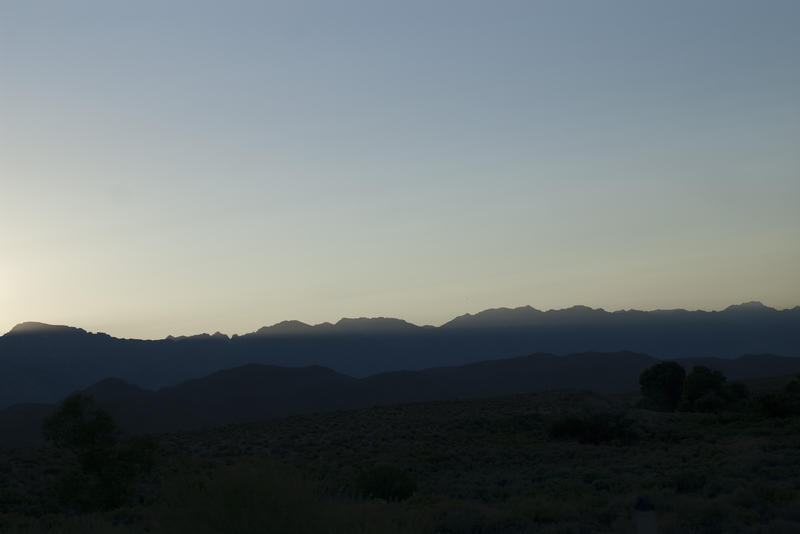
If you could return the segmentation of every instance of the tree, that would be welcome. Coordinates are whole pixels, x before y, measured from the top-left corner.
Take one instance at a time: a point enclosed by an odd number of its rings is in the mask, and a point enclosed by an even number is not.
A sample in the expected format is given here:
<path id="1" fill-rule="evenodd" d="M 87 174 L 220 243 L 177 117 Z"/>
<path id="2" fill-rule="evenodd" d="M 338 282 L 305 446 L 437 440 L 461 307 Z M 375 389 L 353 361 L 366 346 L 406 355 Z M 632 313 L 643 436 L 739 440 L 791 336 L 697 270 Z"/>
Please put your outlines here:
<path id="1" fill-rule="evenodd" d="M 651 367 L 642 372 L 639 378 L 642 396 L 641 406 L 645 408 L 662 411 L 674 411 L 677 407 L 682 395 L 686 373 L 683 367 L 675 362 L 662 362 Z"/>
<path id="2" fill-rule="evenodd" d="M 724 407 L 727 396 L 726 385 L 726 377 L 720 372 L 704 366 L 695 366 L 691 372 L 687 374 L 680 403 L 680 409 L 684 411 L 706 411 L 713 412 L 718 411 Z"/>
<path id="3" fill-rule="evenodd" d="M 43 431 L 45 439 L 52 442 L 56 447 L 69 450 L 74 454 L 84 471 L 91 472 L 98 471 L 114 449 L 117 442 L 117 430 L 113 419 L 106 411 L 95 408 L 93 398 L 80 394 L 75 394 L 64 400 L 58 410 L 44 422 Z"/>
<path id="4" fill-rule="evenodd" d="M 70 452 L 77 462 L 79 469 L 67 472 L 58 483 L 57 492 L 62 503 L 80 511 L 115 508 L 123 503 L 130 493 L 134 481 L 138 474 L 149 472 L 154 465 L 155 443 L 151 438 L 143 436 L 120 441 L 120 434 L 110 414 L 96 407 L 92 398 L 81 394 L 75 394 L 64 400 L 57 411 L 43 422 L 43 436 L 56 447 Z"/>

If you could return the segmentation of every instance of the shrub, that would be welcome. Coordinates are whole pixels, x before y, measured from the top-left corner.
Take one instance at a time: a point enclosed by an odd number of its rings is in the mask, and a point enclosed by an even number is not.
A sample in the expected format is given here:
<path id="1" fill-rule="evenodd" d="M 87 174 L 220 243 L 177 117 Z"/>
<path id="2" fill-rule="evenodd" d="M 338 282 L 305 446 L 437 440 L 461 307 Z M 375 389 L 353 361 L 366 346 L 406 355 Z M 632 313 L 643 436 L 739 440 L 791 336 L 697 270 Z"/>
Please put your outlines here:
<path id="1" fill-rule="evenodd" d="M 233 533 L 244 534 L 281 533 L 308 534 L 395 533 L 429 531 L 420 521 L 414 521 L 413 527 L 403 525 L 405 516 L 401 508 L 327 493 L 318 481 L 305 477 L 293 467 L 258 458 L 253 458 L 216 469 L 211 474 L 200 474 L 194 469 L 181 469 L 164 480 L 157 504 L 154 508 L 157 532 L 203 534 Z"/>
<path id="2" fill-rule="evenodd" d="M 794 402 L 791 396 L 784 393 L 767 393 L 753 397 L 750 407 L 755 414 L 763 417 L 772 418 L 782 418 L 800 414 L 800 407 L 797 402 Z"/>
<path id="3" fill-rule="evenodd" d="M 633 422 L 621 415 L 607 414 L 593 414 L 581 416 L 573 415 L 561 417 L 553 421 L 548 428 L 548 434 L 555 439 L 571 439 L 586 444 L 596 444 L 615 441 L 625 443 L 632 441 L 637 437 L 633 427 Z"/>
<path id="4" fill-rule="evenodd" d="M 742 405 L 742 401 L 745 401 L 750 395 L 748 388 L 744 383 L 738 381 L 727 384 L 724 391 L 729 406 L 734 407 Z"/>
<path id="5" fill-rule="evenodd" d="M 364 472 L 359 477 L 357 483 L 357 487 L 364 497 L 384 499 L 388 501 L 400 501 L 411 497 L 416 489 L 416 483 L 405 470 L 386 465 L 381 465 Z"/>
<path id="6" fill-rule="evenodd" d="M 723 410 L 726 405 L 725 400 L 718 394 L 712 391 L 707 393 L 695 401 L 693 405 L 694 411 L 710 413 L 717 413 Z"/>
<path id="7" fill-rule="evenodd" d="M 672 477 L 672 485 L 677 493 L 683 493 L 696 492 L 702 489 L 706 485 L 707 479 L 706 474 L 688 470 L 676 473 Z"/>

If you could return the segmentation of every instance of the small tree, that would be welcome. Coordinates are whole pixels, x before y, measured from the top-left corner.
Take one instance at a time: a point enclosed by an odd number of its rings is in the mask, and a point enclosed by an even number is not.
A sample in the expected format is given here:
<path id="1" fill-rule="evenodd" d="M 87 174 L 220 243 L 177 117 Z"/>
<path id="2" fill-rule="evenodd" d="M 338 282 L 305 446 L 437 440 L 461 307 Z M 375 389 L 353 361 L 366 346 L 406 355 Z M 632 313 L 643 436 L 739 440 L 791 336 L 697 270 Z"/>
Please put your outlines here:
<path id="1" fill-rule="evenodd" d="M 720 372 L 704 366 L 695 366 L 691 372 L 687 375 L 684 384 L 683 392 L 680 403 L 680 409 L 686 411 L 719 411 L 724 405 L 727 397 L 726 384 L 726 377 Z"/>
<path id="2" fill-rule="evenodd" d="M 80 511 L 91 511 L 97 509 L 110 509 L 121 505 L 129 494 L 137 474 L 147 472 L 154 466 L 155 442 L 148 437 L 138 437 L 121 442 L 117 428 L 111 416 L 105 411 L 96 407 L 92 398 L 81 394 L 76 394 L 67 398 L 53 415 L 46 419 L 43 426 L 43 436 L 59 448 L 69 451 L 76 459 L 80 469 L 66 473 L 59 482 L 57 492 L 62 503 Z"/>
<path id="3" fill-rule="evenodd" d="M 64 400 L 57 412 L 45 420 L 43 427 L 43 434 L 46 440 L 51 441 L 56 447 L 69 450 L 73 453 L 84 471 L 96 473 L 107 460 L 117 442 L 117 430 L 113 419 L 106 411 L 96 408 L 91 397 L 80 394 L 75 394 Z"/>
<path id="4" fill-rule="evenodd" d="M 677 407 L 682 395 L 686 373 L 683 367 L 675 362 L 662 362 L 651 367 L 642 372 L 639 378 L 642 396 L 641 406 L 650 409 L 664 411 L 674 411 Z"/>

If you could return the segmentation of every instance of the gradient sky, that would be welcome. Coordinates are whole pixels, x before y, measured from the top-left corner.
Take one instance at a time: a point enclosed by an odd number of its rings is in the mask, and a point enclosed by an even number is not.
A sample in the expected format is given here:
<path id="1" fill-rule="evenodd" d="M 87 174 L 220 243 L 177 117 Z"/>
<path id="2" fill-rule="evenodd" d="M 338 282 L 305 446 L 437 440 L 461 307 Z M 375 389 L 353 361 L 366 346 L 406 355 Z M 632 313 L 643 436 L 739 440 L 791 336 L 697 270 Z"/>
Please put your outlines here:
<path id="1" fill-rule="evenodd" d="M 0 0 L 0 332 L 26 320 L 75 325 L 127 338 L 210 332 L 243 333 L 281 320 L 334 321 L 343 316 L 393 316 L 436 325 L 456 315 L 491 307 L 529 304 L 542 310 L 580 304 L 608 308 L 718 308 L 753 299 L 781 309 L 800 304 L 800 8 L 799 1 L 411 1 L 60 1 Z"/>

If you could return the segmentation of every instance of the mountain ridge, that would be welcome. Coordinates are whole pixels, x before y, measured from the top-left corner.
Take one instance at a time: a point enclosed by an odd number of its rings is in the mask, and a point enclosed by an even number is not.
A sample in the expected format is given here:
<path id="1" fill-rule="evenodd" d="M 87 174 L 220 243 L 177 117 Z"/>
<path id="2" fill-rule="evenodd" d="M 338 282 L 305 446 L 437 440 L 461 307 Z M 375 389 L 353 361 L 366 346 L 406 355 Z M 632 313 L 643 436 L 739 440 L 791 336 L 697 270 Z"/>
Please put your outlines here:
<path id="1" fill-rule="evenodd" d="M 540 353 L 511 358 L 482 361 L 464 365 L 380 373 L 362 378 L 352 378 L 322 366 L 288 367 L 254 364 L 218 371 L 206 376 L 155 390 L 143 389 L 117 378 L 107 378 L 77 391 L 93 396 L 100 406 L 109 411 L 127 432 L 166 432 L 216 427 L 233 423 L 250 422 L 277 417 L 393 404 L 474 398 L 484 398 L 558 390 L 581 390 L 604 394 L 626 393 L 637 390 L 639 373 L 660 360 L 647 355 L 630 352 L 585 353 L 562 356 Z M 745 355 L 737 359 L 701 358 L 675 360 L 687 369 L 697 365 L 704 365 L 722 372 L 731 380 L 756 379 L 800 372 L 800 359 L 768 355 Z M 41 422 L 56 409 L 54 404 L 18 404 L 0 411 L 0 446 L 20 446 L 41 442 Z"/>
<path id="2" fill-rule="evenodd" d="M 17 324 L 1 336 L 37 333 L 83 333 L 104 335 L 117 339 L 136 339 L 141 341 L 180 340 L 213 337 L 233 338 L 278 333 L 307 332 L 311 329 L 351 328 L 359 326 L 370 328 L 377 326 L 428 328 L 452 327 L 462 321 L 471 322 L 483 320 L 495 323 L 500 319 L 511 319 L 511 326 L 520 322 L 522 318 L 540 318 L 549 314 L 553 316 L 608 315 L 659 314 L 716 314 L 728 312 L 800 312 L 800 305 L 789 308 L 779 309 L 764 305 L 761 301 L 748 301 L 730 305 L 720 310 L 710 310 L 678 308 L 643 310 L 633 308 L 608 311 L 601 307 L 595 308 L 584 305 L 575 305 L 564 308 L 556 308 L 541 310 L 528 305 L 516 307 L 505 307 L 489 308 L 478 312 L 459 315 L 437 326 L 416 324 L 400 318 L 379 316 L 375 317 L 342 317 L 334 323 L 326 322 L 311 324 L 299 320 L 291 319 L 263 326 L 251 332 L 228 334 L 216 331 L 212 334 L 206 332 L 184 335 L 169 335 L 159 339 L 146 339 L 118 337 L 102 332 L 91 332 L 79 327 L 64 325 L 56 325 L 35 321 L 25 321 Z"/>
<path id="3" fill-rule="evenodd" d="M 52 402 L 77 388 L 113 375 L 145 389 L 156 389 L 249 363 L 291 367 L 324 366 L 349 376 L 364 377 L 383 372 L 458 365 L 535 353 L 563 355 L 584 352 L 614 352 L 626 350 L 662 358 L 713 357 L 734 358 L 746 353 L 770 353 L 791 356 L 800 356 L 800 307 L 780 311 L 752 301 L 717 311 L 664 310 L 660 311 L 622 310 L 610 312 L 581 305 L 544 312 L 531 307 L 497 308 L 460 316 L 440 326 L 418 326 L 398 318 L 344 318 L 336 322 L 311 325 L 297 321 L 285 321 L 245 334 L 228 336 L 220 332 L 166 338 L 159 340 L 125 339 L 68 326 L 31 322 L 21 323 L 0 338 L 0 408 L 22 402 Z"/>

